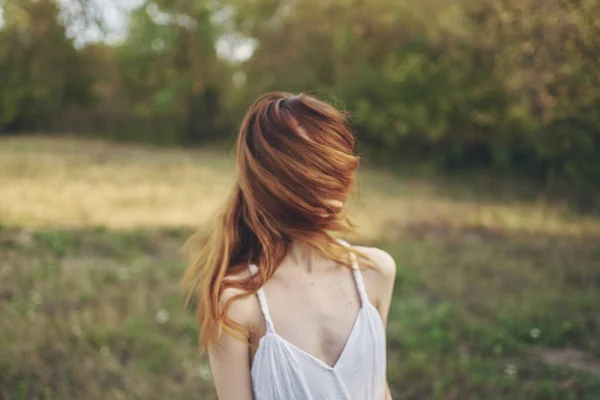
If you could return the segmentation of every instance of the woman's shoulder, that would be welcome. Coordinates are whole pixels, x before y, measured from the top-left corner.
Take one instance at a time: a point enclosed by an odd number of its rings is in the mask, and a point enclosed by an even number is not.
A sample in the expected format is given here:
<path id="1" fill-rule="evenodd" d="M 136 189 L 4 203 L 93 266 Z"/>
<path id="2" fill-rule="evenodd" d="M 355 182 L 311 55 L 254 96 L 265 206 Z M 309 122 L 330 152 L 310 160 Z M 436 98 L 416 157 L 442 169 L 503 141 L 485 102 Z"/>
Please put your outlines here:
<path id="1" fill-rule="evenodd" d="M 222 294 L 220 301 L 223 306 L 231 301 L 231 303 L 227 310 L 227 316 L 236 323 L 246 327 L 252 327 L 259 323 L 261 319 L 260 305 L 256 296 L 247 295 L 243 289 L 233 286 L 225 289 Z M 251 272 L 247 269 L 237 269 L 239 272 L 225 276 L 224 280 L 230 282 L 241 282 L 246 280 L 251 277 Z"/>
<path id="2" fill-rule="evenodd" d="M 367 293 L 372 303 L 376 305 L 389 303 L 394 285 L 396 274 L 396 264 L 392 256 L 387 252 L 381 249 L 373 247 L 369 247 L 355 246 L 354 248 L 369 258 L 369 261 L 359 262 Z"/>
<path id="3" fill-rule="evenodd" d="M 392 256 L 387 252 L 381 249 L 373 247 L 353 246 L 356 250 L 367 256 L 372 263 L 374 268 L 363 268 L 367 267 L 367 263 L 361 263 L 365 274 L 370 271 L 379 276 L 380 279 L 386 279 L 384 280 L 394 279 L 396 275 L 396 263 Z"/>

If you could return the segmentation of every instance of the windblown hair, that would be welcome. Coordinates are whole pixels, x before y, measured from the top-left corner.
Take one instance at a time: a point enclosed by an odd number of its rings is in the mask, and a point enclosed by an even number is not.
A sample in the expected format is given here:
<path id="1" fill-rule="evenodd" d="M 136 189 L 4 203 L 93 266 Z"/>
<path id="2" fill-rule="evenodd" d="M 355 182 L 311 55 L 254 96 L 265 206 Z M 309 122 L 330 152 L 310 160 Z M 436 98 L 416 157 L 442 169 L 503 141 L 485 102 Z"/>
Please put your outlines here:
<path id="1" fill-rule="evenodd" d="M 197 294 L 197 309 L 200 326 L 200 345 L 203 350 L 219 339 L 223 331 L 240 338 L 248 334 L 246 329 L 227 317 L 227 310 L 233 300 L 254 293 L 272 276 L 287 254 L 293 241 L 300 241 L 309 245 L 323 256 L 349 267 L 349 251 L 331 235 L 335 232 L 352 232 L 352 226 L 340 207 L 330 200 L 343 202 L 351 190 L 359 160 L 354 153 L 355 140 L 348 126 L 346 114 L 325 103 L 307 95 L 273 92 L 260 96 L 249 109 L 241 125 L 237 142 L 237 180 L 233 191 L 215 222 L 199 242 L 192 238 L 188 243 L 188 252 L 196 254 L 183 277 L 183 285 L 191 286 L 189 299 Z M 251 264 L 256 264 L 260 272 L 245 279 L 231 279 Z M 235 288 L 237 295 L 224 302 L 222 293 L 229 288 Z"/>

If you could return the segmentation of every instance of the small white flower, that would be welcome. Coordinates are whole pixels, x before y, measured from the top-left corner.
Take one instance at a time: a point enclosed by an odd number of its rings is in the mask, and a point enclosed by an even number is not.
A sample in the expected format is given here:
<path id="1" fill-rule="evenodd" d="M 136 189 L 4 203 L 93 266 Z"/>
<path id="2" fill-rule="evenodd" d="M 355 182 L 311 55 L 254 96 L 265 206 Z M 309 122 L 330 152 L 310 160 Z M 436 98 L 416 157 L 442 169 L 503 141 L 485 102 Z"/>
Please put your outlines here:
<path id="1" fill-rule="evenodd" d="M 517 373 L 517 367 L 513 364 L 507 364 L 505 367 L 504 373 L 507 378 L 513 379 L 516 377 Z"/>
<path id="2" fill-rule="evenodd" d="M 536 328 L 532 328 L 534 329 L 531 329 L 530 334 L 531 338 L 536 339 L 539 337 L 541 332 L 540 329 Z"/>
<path id="3" fill-rule="evenodd" d="M 169 319 L 169 315 L 168 311 L 164 309 L 160 309 L 156 314 L 155 318 L 157 323 L 162 324 L 164 324 Z"/>
<path id="4" fill-rule="evenodd" d="M 202 380 L 210 380 L 212 375 L 211 372 L 211 371 L 208 365 L 200 365 L 199 370 L 199 375 Z"/>
<path id="5" fill-rule="evenodd" d="M 30 294 L 30 300 L 33 304 L 37 305 L 41 304 L 42 300 L 40 293 L 33 291 Z"/>

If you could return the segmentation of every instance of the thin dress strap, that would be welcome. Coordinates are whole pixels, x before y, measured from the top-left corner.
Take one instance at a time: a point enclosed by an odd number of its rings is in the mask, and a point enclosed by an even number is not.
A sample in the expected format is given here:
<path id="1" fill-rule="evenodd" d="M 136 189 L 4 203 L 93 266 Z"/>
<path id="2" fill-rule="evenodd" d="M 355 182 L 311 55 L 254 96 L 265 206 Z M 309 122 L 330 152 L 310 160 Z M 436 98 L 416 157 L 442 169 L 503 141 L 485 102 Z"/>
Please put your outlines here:
<path id="1" fill-rule="evenodd" d="M 265 294 L 263 288 L 259 288 L 257 292 L 257 296 L 261 310 L 265 319 L 267 333 L 275 333 L 275 331 L 272 320 L 270 315 L 268 306 Z M 258 272 L 258 268 L 255 264 L 250 264 L 249 269 L 252 275 L 256 274 Z"/>
<path id="2" fill-rule="evenodd" d="M 368 297 L 364 283 L 361 271 L 360 271 L 356 254 L 351 252 L 349 256 L 350 256 L 351 263 L 353 271 L 354 280 L 358 290 L 361 302 L 361 306 L 363 307 L 369 303 Z M 340 239 L 339 238 L 338 242 L 350 249 L 352 247 L 348 243 Z"/>

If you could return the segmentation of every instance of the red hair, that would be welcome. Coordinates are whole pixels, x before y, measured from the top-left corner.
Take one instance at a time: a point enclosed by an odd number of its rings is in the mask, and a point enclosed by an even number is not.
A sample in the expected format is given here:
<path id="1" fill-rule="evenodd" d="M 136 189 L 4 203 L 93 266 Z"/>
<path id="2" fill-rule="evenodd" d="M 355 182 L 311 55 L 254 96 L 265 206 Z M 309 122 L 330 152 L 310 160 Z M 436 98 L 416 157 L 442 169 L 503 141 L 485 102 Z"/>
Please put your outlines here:
<path id="1" fill-rule="evenodd" d="M 202 349 L 217 341 L 224 330 L 230 334 L 238 336 L 248 333 L 245 329 L 227 317 L 227 309 L 234 299 L 255 293 L 274 273 L 285 257 L 293 241 L 300 241 L 309 245 L 322 255 L 348 267 L 348 250 L 332 236 L 333 232 L 351 232 L 352 226 L 339 205 L 334 204 L 331 200 L 344 201 L 351 190 L 359 160 L 354 153 L 355 140 L 348 126 L 346 114 L 324 102 L 303 94 L 295 95 L 273 91 L 262 96 L 251 105 L 241 125 L 237 142 L 237 180 L 233 191 L 213 225 L 204 234 L 200 245 L 193 241 L 188 242 L 188 250 L 197 254 L 185 273 L 183 283 L 191 286 L 190 297 L 198 291 L 198 317 L 201 329 L 199 341 Z M 259 273 L 246 279 L 226 279 L 245 269 L 250 263 L 259 266 Z M 230 288 L 238 289 L 241 293 L 223 303 L 222 298 L 224 291 Z"/>

